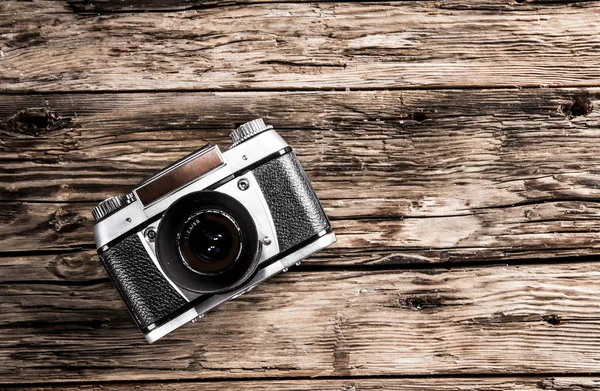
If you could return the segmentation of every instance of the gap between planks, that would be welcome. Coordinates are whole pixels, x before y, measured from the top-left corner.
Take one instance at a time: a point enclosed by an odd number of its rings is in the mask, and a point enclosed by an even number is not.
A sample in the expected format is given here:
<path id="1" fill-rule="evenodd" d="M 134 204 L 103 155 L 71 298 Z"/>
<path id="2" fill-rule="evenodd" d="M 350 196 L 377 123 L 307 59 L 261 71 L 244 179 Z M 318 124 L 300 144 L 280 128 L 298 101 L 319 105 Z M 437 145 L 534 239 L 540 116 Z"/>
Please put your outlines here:
<path id="1" fill-rule="evenodd" d="M 293 377 L 284 379 L 267 377 L 252 379 L 234 377 L 218 380 L 197 380 L 183 379 L 165 382 L 161 381 L 125 380 L 110 382 L 68 382 L 46 383 L 42 382 L 5 384 L 2 389 L 7 391 L 20 390 L 50 391 L 54 390 L 75 391 L 97 386 L 106 391 L 116 391 L 137 390 L 142 387 L 152 386 L 157 391 L 207 391 L 228 389 L 241 390 L 264 390 L 265 388 L 286 391 L 320 390 L 325 391 L 370 391 L 391 389 L 399 391 L 414 390 L 456 391 L 458 389 L 464 391 L 497 391 L 554 390 L 585 391 L 595 387 L 600 387 L 600 374 L 590 373 L 568 375 L 555 373 L 535 374 L 524 373 L 507 375 L 485 374 L 470 375 L 472 374 L 446 376 L 442 375 L 407 376 L 376 376 L 348 377 L 326 376 L 318 378 Z"/>
<path id="2" fill-rule="evenodd" d="M 400 92 L 404 91 L 417 92 L 437 91 L 441 92 L 458 91 L 495 91 L 534 91 L 538 90 L 549 91 L 555 90 L 562 91 L 571 89 L 579 91 L 589 89 L 600 89 L 600 84 L 585 82 L 583 83 L 570 83 L 558 85 L 542 86 L 535 84 L 516 85 L 512 84 L 482 85 L 473 84 L 457 85 L 447 85 L 384 87 L 331 87 L 327 88 L 303 86 L 291 88 L 282 87 L 264 88 L 231 89 L 227 88 L 185 88 L 163 89 L 106 89 L 84 90 L 56 90 L 42 91 L 25 89 L 21 90 L 0 90 L 0 97 L 27 96 L 93 95 L 150 94 L 190 94 L 199 93 L 217 94 L 226 93 L 245 94 L 249 95 L 267 93 L 320 93 L 385 92 Z"/>

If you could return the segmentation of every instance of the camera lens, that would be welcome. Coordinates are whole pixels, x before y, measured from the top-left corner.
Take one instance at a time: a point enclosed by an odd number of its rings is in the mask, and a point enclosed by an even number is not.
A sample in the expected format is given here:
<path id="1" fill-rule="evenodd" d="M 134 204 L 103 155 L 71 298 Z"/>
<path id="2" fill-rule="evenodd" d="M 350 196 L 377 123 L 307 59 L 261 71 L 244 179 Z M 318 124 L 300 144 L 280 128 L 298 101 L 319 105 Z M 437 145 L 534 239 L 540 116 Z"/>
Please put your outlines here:
<path id="1" fill-rule="evenodd" d="M 195 213 L 185 221 L 178 236 L 179 251 L 184 264 L 194 272 L 205 274 L 218 273 L 228 270 L 236 261 L 240 255 L 243 240 L 241 230 L 233 218 L 225 212 L 217 210 L 203 210 Z"/>
<path id="2" fill-rule="evenodd" d="M 155 244 L 157 259 L 161 269 L 170 280 L 184 289 L 203 294 L 211 294 L 229 291 L 239 286 L 249 279 L 257 269 L 261 251 L 261 245 L 255 223 L 249 211 L 236 199 L 224 193 L 206 190 L 186 195 L 174 202 L 164 213 L 158 227 Z"/>

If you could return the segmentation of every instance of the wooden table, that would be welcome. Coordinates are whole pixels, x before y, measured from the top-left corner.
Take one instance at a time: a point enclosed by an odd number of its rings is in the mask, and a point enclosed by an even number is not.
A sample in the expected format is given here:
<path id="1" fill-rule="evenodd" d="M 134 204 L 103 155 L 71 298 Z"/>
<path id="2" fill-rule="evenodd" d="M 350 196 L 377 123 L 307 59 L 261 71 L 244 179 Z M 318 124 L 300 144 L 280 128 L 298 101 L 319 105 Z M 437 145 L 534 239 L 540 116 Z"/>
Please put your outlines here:
<path id="1" fill-rule="evenodd" d="M 0 387 L 29 389 L 308 390 L 584 390 L 600 388 L 600 117 L 600 3 L 593 1 L 464 0 L 367 2 L 316 2 L 257 0 L 115 0 L 31 1 L 8 0 L 0 3 L 0 298 Z M 138 181 L 208 142 L 226 147 L 231 128 L 257 116 L 274 125 L 297 152 L 333 224 L 339 242 L 304 263 L 150 346 L 145 342 L 95 255 L 90 209 L 102 198 L 129 191 Z"/>

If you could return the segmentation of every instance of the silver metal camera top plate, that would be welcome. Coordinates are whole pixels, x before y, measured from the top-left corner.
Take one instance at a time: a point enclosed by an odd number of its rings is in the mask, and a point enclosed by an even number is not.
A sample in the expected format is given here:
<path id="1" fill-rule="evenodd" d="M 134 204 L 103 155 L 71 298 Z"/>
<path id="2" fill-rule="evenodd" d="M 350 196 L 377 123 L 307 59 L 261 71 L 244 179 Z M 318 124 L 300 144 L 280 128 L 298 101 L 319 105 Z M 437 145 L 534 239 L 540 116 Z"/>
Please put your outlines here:
<path id="1" fill-rule="evenodd" d="M 97 248 L 101 248 L 115 239 L 166 210 L 173 202 L 185 195 L 194 192 L 203 190 L 223 179 L 256 163 L 268 156 L 276 153 L 289 146 L 274 130 L 267 130 L 249 139 L 235 147 L 222 153 L 225 164 L 172 193 L 167 195 L 145 208 L 139 200 L 134 201 L 101 221 L 94 226 L 94 236 Z"/>

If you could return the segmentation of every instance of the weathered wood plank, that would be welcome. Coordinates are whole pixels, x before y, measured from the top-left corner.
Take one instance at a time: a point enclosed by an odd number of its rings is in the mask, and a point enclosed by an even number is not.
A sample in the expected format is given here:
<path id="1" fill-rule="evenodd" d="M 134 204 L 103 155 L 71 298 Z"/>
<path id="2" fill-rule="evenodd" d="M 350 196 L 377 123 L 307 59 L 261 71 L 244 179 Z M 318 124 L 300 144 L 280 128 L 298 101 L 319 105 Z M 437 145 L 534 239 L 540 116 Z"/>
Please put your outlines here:
<path id="1" fill-rule="evenodd" d="M 263 2 L 270 2 L 277 3 L 286 2 L 290 3 L 305 2 L 301 0 L 179 0 L 168 0 L 164 1 L 156 0 L 146 0 L 142 2 L 133 0 L 67 0 L 64 7 L 79 12 L 101 13 L 106 12 L 134 12 L 157 11 L 167 11 L 197 9 Z M 556 6 L 563 8 L 567 5 L 586 9 L 594 0 L 521 0 L 517 1 L 507 0 L 502 1 L 494 0 L 446 0 L 442 1 L 431 1 L 429 7 L 439 8 L 448 10 L 453 9 L 459 9 L 507 11 L 538 11 L 541 7 Z M 319 2 L 335 2 L 337 1 L 325 0 Z M 395 1 L 414 1 L 412 0 L 391 0 Z M 60 2 L 56 2 L 57 8 Z"/>
<path id="2" fill-rule="evenodd" d="M 292 272 L 276 278 L 208 315 L 199 323 L 188 325 L 154 345 L 147 345 L 132 322 L 115 290 L 109 283 L 80 286 L 58 284 L 1 284 L 0 323 L 0 380 L 5 383 L 28 381 L 108 381 L 126 379 L 195 379 L 288 376 L 350 376 L 503 373 L 587 373 L 600 371 L 600 341 L 596 337 L 600 331 L 599 277 L 600 264 L 594 262 L 565 265 L 475 268 L 394 272 Z"/>
<path id="3" fill-rule="evenodd" d="M 433 378 L 417 379 L 413 378 L 391 379 L 386 378 L 376 379 L 280 380 L 254 381 L 169 382 L 152 382 L 151 389 L 159 391 L 218 391 L 226 389 L 233 390 L 270 390 L 293 391 L 318 390 L 327 391 L 376 391 L 387 390 L 406 391 L 420 390 L 427 391 L 431 390 L 440 391 L 532 391 L 536 390 L 571 391 L 587 391 L 600 387 L 600 378 L 594 377 L 572 377 L 560 376 L 558 377 L 509 377 L 503 378 L 476 377 L 470 378 Z M 76 391 L 89 390 L 99 386 L 104 391 L 115 391 L 136 390 L 148 388 L 148 384 L 131 382 L 126 384 L 104 383 L 92 386 L 88 385 L 32 386 L 7 387 L 6 390 L 41 391 L 59 390 L 64 391 Z"/>
<path id="4" fill-rule="evenodd" d="M 596 201 L 600 198 L 598 182 L 598 90 L 567 89 L 563 90 L 399 91 L 316 93 L 256 93 L 227 93 L 43 95 L 27 97 L 0 96 L 0 117 L 5 119 L 1 130 L 3 170 L 0 174 L 1 199 L 45 201 L 41 203 L 5 202 L 1 213 L 0 248 L 5 251 L 69 250 L 92 247 L 90 210 L 99 199 L 130 190 L 139 180 L 207 142 L 226 144 L 228 132 L 235 124 L 256 116 L 266 116 L 295 148 L 339 234 L 338 249 L 358 251 L 357 263 L 429 262 L 585 255 L 597 253 L 598 210 Z M 42 130 L 31 125 L 41 119 L 35 116 L 7 119 L 24 108 L 49 107 L 68 120 L 42 116 Z M 341 251 L 325 262 L 347 263 Z M 324 114 L 314 115 L 316 107 Z"/>
<path id="5" fill-rule="evenodd" d="M 362 219 L 343 218 L 332 222 L 338 241 L 315 262 L 324 264 L 415 263 L 477 260 L 481 261 L 519 259 L 532 256 L 536 258 L 600 254 L 600 244 L 597 239 L 600 225 L 600 205 L 596 202 L 549 202 L 529 206 L 498 208 L 457 216 L 414 218 Z M 0 212 L 0 247 L 6 256 L 12 252 L 74 250 L 93 247 L 91 204 L 25 203 L 4 203 Z M 358 256 L 346 256 L 347 251 L 359 251 Z M 320 258 L 328 253 L 331 258 Z"/>
<path id="6" fill-rule="evenodd" d="M 304 3 L 310 1 L 304 0 L 167 0 L 162 1 L 154 0 L 137 1 L 133 0 L 12 0 L 12 2 L 4 8 L 0 8 L 0 12 L 9 13 L 15 9 L 12 3 L 26 2 L 28 11 L 38 13 L 50 14 L 75 12 L 82 15 L 91 14 L 114 13 L 141 13 L 150 11 L 157 12 L 172 12 L 190 10 L 203 10 L 209 8 L 224 7 L 257 3 Z M 581 10 L 595 7 L 596 0 L 521 0 L 517 1 L 509 0 L 446 0 L 442 1 L 428 0 L 418 0 L 422 3 L 428 3 L 427 8 L 435 8 L 443 10 L 463 10 L 467 9 L 480 11 L 497 12 L 531 11 L 536 12 L 544 8 L 552 7 L 559 9 L 574 8 Z M 347 1 L 325 0 L 311 1 L 311 3 L 342 3 Z M 352 2 L 375 3 L 382 4 L 378 0 L 352 0 Z M 398 2 L 412 2 L 416 0 L 388 0 L 384 3 L 391 4 Z"/>
<path id="7" fill-rule="evenodd" d="M 435 2 L 369 3 L 267 3 L 167 13 L 89 15 L 38 12 L 38 6 L 23 2 L 9 1 L 0 4 L 0 13 L 5 21 L 0 26 L 1 61 L 0 90 L 17 92 L 34 91 L 144 90 L 203 89 L 213 90 L 391 88 L 511 86 L 582 86 L 599 84 L 599 70 L 595 55 L 600 41 L 600 27 L 597 23 L 598 3 L 588 2 L 585 9 L 563 4 L 531 10 L 504 12 L 457 7 L 450 9 L 432 6 Z"/>
<path id="8" fill-rule="evenodd" d="M 140 180 L 207 142 L 228 146 L 228 133 L 236 124 L 261 115 L 274 125 L 295 149 L 321 197 L 362 216 L 401 215 L 457 215 L 475 209 L 557 199 L 594 200 L 599 199 L 597 154 L 600 97 L 598 89 L 527 90 L 397 91 L 318 93 L 197 93 L 0 96 L 0 147 L 3 169 L 0 173 L 0 200 L 71 201 L 98 201 L 116 193 L 128 191 Z M 45 107 L 70 120 L 52 126 L 37 118 L 20 117 L 9 120 L 22 109 Z"/>

